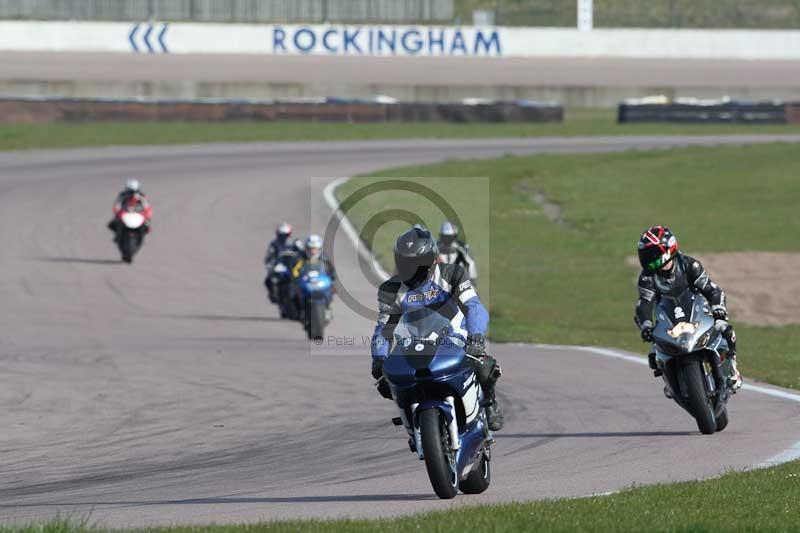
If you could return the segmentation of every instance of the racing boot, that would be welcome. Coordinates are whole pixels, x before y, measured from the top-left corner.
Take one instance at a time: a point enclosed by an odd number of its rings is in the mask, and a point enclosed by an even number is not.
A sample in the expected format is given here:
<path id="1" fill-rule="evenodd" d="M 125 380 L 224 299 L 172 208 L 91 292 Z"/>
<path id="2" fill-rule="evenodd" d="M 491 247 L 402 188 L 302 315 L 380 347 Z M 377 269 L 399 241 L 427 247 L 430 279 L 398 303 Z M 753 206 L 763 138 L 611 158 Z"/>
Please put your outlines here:
<path id="1" fill-rule="evenodd" d="M 663 375 L 663 370 L 659 369 L 656 363 L 656 357 L 655 350 L 651 348 L 651 350 L 648 354 L 648 362 L 650 367 L 653 371 L 655 377 L 659 377 Z"/>
<path id="2" fill-rule="evenodd" d="M 486 415 L 488 426 L 491 431 L 498 431 L 502 429 L 504 424 L 504 418 L 503 416 L 496 398 L 493 397 L 489 403 L 485 408 Z"/>
<path id="3" fill-rule="evenodd" d="M 724 323 L 723 335 L 728 343 L 728 351 L 726 359 L 723 364 L 728 366 L 729 371 L 728 384 L 734 392 L 739 390 L 742 386 L 743 382 L 741 374 L 738 370 L 736 356 L 736 334 L 732 327 L 728 324 Z"/>
<path id="4" fill-rule="evenodd" d="M 734 352 L 729 352 L 726 361 L 729 365 L 729 369 L 728 384 L 733 391 L 737 391 L 741 388 L 743 384 L 743 380 L 741 374 L 738 369 L 737 365 L 736 356 Z"/>
<path id="5" fill-rule="evenodd" d="M 501 367 L 494 358 L 488 355 L 484 355 L 479 359 L 479 363 L 476 367 L 476 375 L 484 393 L 484 401 L 487 424 L 491 431 L 498 431 L 502 429 L 504 423 L 504 419 L 497 400 L 495 393 L 496 382 L 502 374 Z"/>

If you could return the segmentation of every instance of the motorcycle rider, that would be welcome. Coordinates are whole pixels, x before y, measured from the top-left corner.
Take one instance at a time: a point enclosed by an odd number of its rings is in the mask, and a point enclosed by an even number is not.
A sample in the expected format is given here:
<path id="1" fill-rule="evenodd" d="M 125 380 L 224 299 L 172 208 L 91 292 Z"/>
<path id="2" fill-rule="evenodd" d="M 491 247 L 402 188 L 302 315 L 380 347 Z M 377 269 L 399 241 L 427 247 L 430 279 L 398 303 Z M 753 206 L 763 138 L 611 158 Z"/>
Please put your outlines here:
<path id="1" fill-rule="evenodd" d="M 275 238 L 269 243 L 264 260 L 266 271 L 266 276 L 264 282 L 268 292 L 269 299 L 271 303 L 277 303 L 278 300 L 276 290 L 272 278 L 272 272 L 278 258 L 284 251 L 291 250 L 294 246 L 294 242 L 290 240 L 293 230 L 291 225 L 286 222 L 282 222 L 276 227 L 275 234 Z M 290 267 L 292 263 L 286 265 Z"/>
<path id="2" fill-rule="evenodd" d="M 325 270 L 332 282 L 336 282 L 336 272 L 334 267 L 328 256 L 322 251 L 323 245 L 323 238 L 316 234 L 310 234 L 307 238 L 304 244 L 304 248 L 292 268 L 293 278 L 298 278 L 303 267 L 307 264 L 312 264 L 317 262 L 321 262 Z"/>
<path id="3" fill-rule="evenodd" d="M 335 284 L 337 277 L 335 269 L 333 264 L 327 255 L 323 251 L 323 238 L 316 234 L 312 234 L 307 237 L 302 250 L 299 255 L 292 268 L 292 279 L 297 280 L 300 276 L 304 266 L 311 264 L 321 263 L 325 271 L 331 279 L 332 285 L 332 292 L 336 294 Z M 293 284 L 292 304 L 297 311 L 296 316 L 302 317 L 303 308 L 301 304 L 301 295 L 297 289 L 297 285 Z"/>
<path id="4" fill-rule="evenodd" d="M 643 340 L 652 343 L 654 329 L 653 316 L 657 300 L 663 295 L 678 295 L 689 286 L 700 293 L 709 301 L 717 330 L 721 332 L 730 347 L 727 356 L 731 361 L 731 374 L 729 378 L 733 389 L 739 389 L 742 385 L 742 378 L 736 363 L 736 337 L 734 329 L 727 321 L 726 296 L 720 287 L 712 281 L 702 265 L 698 260 L 680 252 L 677 239 L 668 227 L 657 225 L 650 228 L 641 235 L 638 244 L 638 254 L 640 263 L 643 269 L 638 279 L 638 299 L 635 310 L 635 320 Z M 653 346 L 648 354 L 649 364 L 658 378 L 661 374 L 655 363 L 655 347 Z"/>
<path id="5" fill-rule="evenodd" d="M 441 227 L 437 244 L 439 251 L 438 259 L 440 263 L 459 265 L 466 270 L 472 283 L 475 287 L 477 280 L 477 269 L 476 264 L 469 252 L 469 246 L 464 242 L 458 239 L 458 228 L 452 223 L 446 220 Z"/>
<path id="6" fill-rule="evenodd" d="M 456 332 L 461 330 L 466 340 L 466 350 L 488 403 L 486 412 L 489 428 L 495 432 L 503 427 L 503 418 L 495 394 L 495 385 L 501 374 L 501 367 L 494 358 L 485 352 L 485 335 L 489 320 L 488 312 L 482 304 L 465 270 L 460 266 L 452 264 L 441 264 L 437 261 L 438 249 L 431 232 L 419 225 L 415 225 L 397 239 L 394 250 L 396 274 L 380 286 L 378 292 L 378 318 L 371 341 L 372 361 L 372 375 L 378 382 L 378 391 L 385 397 L 391 399 L 391 392 L 383 376 L 383 363 L 390 351 L 394 330 L 404 312 L 417 306 L 436 305 L 437 311 L 449 316 Z"/>
<path id="7" fill-rule="evenodd" d="M 122 227 L 119 217 L 123 211 L 134 211 L 141 212 L 145 219 L 144 228 L 144 233 L 149 233 L 151 228 L 152 208 L 141 190 L 141 184 L 137 179 L 131 178 L 126 181 L 125 188 L 118 194 L 112 207 L 113 217 L 107 226 L 114 234 L 114 242 L 118 242 Z"/>

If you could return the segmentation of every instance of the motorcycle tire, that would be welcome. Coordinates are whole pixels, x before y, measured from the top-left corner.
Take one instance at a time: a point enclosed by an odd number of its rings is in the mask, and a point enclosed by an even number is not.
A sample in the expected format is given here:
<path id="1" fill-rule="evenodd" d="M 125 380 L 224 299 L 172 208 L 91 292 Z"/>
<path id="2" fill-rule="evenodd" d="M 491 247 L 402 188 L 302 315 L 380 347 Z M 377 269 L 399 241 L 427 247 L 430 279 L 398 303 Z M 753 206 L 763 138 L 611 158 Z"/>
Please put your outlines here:
<path id="1" fill-rule="evenodd" d="M 728 417 L 727 406 L 722 408 L 722 410 L 716 418 L 716 431 L 718 432 L 723 430 L 727 427 L 728 423 Z"/>
<path id="2" fill-rule="evenodd" d="M 713 408 L 704 383 L 705 379 L 701 361 L 693 361 L 680 368 L 683 375 L 683 385 L 687 386 L 685 392 L 689 399 L 689 409 L 691 414 L 695 417 L 698 428 L 701 433 L 709 435 L 715 433 L 717 425 L 714 414 Z"/>
<path id="3" fill-rule="evenodd" d="M 490 458 L 486 450 L 483 450 L 476 464 L 464 480 L 460 482 L 459 487 L 462 492 L 466 494 L 479 494 L 488 489 L 491 483 L 491 465 Z"/>
<path id="4" fill-rule="evenodd" d="M 309 339 L 322 338 L 324 333 L 325 317 L 325 304 L 321 301 L 311 302 L 308 308 L 307 325 L 308 337 Z"/>
<path id="5" fill-rule="evenodd" d="M 122 235 L 120 245 L 120 249 L 122 261 L 129 264 L 132 263 L 133 255 L 135 251 L 135 237 L 132 233 L 128 232 Z"/>
<path id="6" fill-rule="evenodd" d="M 458 494 L 458 474 L 448 457 L 448 452 L 451 457 L 453 452 L 449 449 L 448 434 L 441 413 L 436 409 L 428 409 L 419 414 L 419 420 L 422 444 L 426 467 L 432 487 L 437 496 L 442 499 L 452 499 Z"/>

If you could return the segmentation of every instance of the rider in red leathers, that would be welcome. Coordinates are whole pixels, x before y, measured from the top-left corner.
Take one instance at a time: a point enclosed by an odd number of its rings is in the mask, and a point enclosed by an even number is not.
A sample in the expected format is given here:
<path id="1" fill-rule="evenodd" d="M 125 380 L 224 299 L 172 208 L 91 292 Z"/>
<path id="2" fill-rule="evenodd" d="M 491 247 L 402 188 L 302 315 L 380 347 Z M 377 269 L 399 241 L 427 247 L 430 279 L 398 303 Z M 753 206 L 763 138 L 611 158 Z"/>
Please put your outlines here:
<path id="1" fill-rule="evenodd" d="M 146 198 L 140 189 L 141 186 L 139 181 L 135 179 L 129 179 L 126 183 L 125 189 L 119 193 L 112 208 L 114 216 L 108 224 L 108 228 L 115 233 L 114 242 L 118 241 L 121 228 L 120 220 L 120 216 L 123 212 L 130 211 L 140 212 L 145 217 L 145 224 L 144 229 L 145 233 L 149 233 L 152 216 L 152 208 Z"/>

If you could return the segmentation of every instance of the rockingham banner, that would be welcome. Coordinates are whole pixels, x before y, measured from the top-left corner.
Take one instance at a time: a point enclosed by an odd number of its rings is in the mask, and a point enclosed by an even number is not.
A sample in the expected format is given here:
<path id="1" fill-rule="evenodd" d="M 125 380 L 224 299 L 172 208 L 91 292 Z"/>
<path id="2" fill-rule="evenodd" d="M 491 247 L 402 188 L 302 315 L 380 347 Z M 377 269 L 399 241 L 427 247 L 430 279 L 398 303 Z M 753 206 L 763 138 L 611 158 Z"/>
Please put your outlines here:
<path id="1" fill-rule="evenodd" d="M 259 54 L 404 57 L 454 57 L 653 58 L 742 59 L 800 59 L 800 31 L 629 29 L 597 29 L 586 31 L 568 28 L 446 27 L 375 25 L 270 25 L 171 23 L 152 21 L 134 23 L 0 21 L 0 50 L 71 52 L 108 52 L 146 54 Z"/>
<path id="2" fill-rule="evenodd" d="M 390 56 L 398 55 L 413 56 L 421 55 L 428 56 L 502 56 L 501 30 L 493 28 L 457 27 L 436 28 L 432 27 L 356 26 L 271 26 L 269 47 L 272 53 L 289 53 L 335 55 L 367 55 Z"/>

